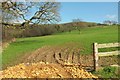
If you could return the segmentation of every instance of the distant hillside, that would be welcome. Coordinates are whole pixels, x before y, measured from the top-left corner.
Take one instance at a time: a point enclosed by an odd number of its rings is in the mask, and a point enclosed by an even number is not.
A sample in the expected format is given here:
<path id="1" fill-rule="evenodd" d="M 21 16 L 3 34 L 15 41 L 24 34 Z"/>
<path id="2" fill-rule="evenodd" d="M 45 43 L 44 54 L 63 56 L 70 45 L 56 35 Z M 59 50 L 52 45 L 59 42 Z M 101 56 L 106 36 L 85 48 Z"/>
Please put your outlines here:
<path id="1" fill-rule="evenodd" d="M 5 23 L 1 24 L 3 25 L 3 33 L 2 31 L 3 35 L 3 40 L 10 40 L 11 38 L 30 37 L 41 36 L 50 35 L 55 33 L 66 32 L 71 32 L 73 30 L 79 30 L 79 31 L 83 28 L 89 27 L 93 27 L 97 25 L 96 23 L 84 22 L 69 22 L 71 23 L 57 24 L 31 24 L 23 26 L 20 26 L 22 25 L 17 23 L 15 24 Z"/>

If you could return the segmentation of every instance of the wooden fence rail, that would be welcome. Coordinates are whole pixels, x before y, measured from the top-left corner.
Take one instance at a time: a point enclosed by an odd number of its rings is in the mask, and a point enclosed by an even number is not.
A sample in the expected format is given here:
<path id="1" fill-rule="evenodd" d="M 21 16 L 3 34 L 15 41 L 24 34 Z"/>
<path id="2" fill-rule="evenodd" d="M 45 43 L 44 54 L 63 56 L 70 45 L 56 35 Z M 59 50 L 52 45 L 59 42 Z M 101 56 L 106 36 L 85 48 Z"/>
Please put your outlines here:
<path id="1" fill-rule="evenodd" d="M 107 48 L 116 47 L 120 47 L 120 43 L 111 43 L 103 44 L 93 43 L 93 52 L 94 66 L 94 70 L 97 70 L 99 65 L 98 66 L 98 62 L 99 56 L 107 56 L 120 55 L 120 51 L 116 50 L 118 51 L 105 52 L 99 52 L 98 49 L 101 48 Z"/>

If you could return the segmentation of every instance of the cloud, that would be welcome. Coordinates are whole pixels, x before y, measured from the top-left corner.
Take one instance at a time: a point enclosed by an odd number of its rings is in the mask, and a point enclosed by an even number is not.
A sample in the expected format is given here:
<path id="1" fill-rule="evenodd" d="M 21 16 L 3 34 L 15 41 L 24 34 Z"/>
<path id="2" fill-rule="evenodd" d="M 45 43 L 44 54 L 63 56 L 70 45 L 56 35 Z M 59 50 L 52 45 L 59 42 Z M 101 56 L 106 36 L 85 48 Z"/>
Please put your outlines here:
<path id="1" fill-rule="evenodd" d="M 117 15 L 106 15 L 106 18 L 110 20 L 117 20 Z"/>

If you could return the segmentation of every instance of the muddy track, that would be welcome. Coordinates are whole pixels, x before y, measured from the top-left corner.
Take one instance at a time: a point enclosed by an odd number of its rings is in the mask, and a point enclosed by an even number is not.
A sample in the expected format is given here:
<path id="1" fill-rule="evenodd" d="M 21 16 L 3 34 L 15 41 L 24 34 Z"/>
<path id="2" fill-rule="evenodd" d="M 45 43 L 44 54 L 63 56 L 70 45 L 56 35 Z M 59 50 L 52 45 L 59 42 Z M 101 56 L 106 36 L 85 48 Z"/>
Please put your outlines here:
<path id="1" fill-rule="evenodd" d="M 59 47 L 45 47 L 41 48 L 37 50 L 27 57 L 24 61 L 25 63 L 30 62 L 38 62 L 42 61 L 52 63 L 60 63 L 58 62 L 62 61 L 62 63 L 66 61 L 66 60 L 71 63 L 73 63 L 74 58 L 75 58 L 74 54 L 74 50 L 72 48 L 66 47 L 63 48 Z"/>
<path id="2" fill-rule="evenodd" d="M 71 50 L 68 55 L 68 58 L 67 62 L 72 63 L 73 57 L 73 53 L 74 49 L 71 49 Z"/>
<path id="3" fill-rule="evenodd" d="M 83 60 L 86 58 L 85 57 L 81 57 L 80 53 L 80 49 L 76 49 L 75 47 L 70 47 L 72 46 L 68 47 L 70 46 L 64 47 L 54 47 L 46 46 L 48 47 L 43 47 L 35 51 L 24 60 L 24 63 L 28 63 L 29 62 L 30 63 L 43 61 L 44 62 L 54 63 L 58 64 L 63 65 L 66 63 L 68 63 L 74 65 L 88 66 L 88 63 L 84 62 L 87 60 Z"/>
<path id="4" fill-rule="evenodd" d="M 44 62 L 53 63 L 63 65 L 66 63 L 72 64 L 75 65 L 80 65 L 87 70 L 87 69 L 90 70 L 88 69 L 93 69 L 93 56 L 92 54 L 86 55 L 81 54 L 80 51 L 82 49 L 71 46 L 67 46 L 63 47 L 59 46 L 53 46 L 55 47 L 51 46 L 53 47 L 49 46 L 46 46 L 48 47 L 43 47 L 35 51 L 25 58 L 23 62 L 25 63 L 29 62 L 30 63 L 43 61 Z M 112 59 L 111 57 L 106 58 L 108 59 L 105 58 L 105 60 L 108 62 L 105 62 L 109 65 L 110 63 L 111 65 L 110 60 L 112 61 L 112 60 L 117 63 L 118 59 L 114 59 L 116 58 Z M 99 63 L 102 65 L 106 64 L 105 63 L 104 59 L 102 58 L 101 57 Z"/>
<path id="5" fill-rule="evenodd" d="M 27 57 L 24 61 L 25 63 L 28 62 L 32 62 L 30 63 L 34 62 L 45 61 L 45 59 L 46 55 L 44 54 L 47 54 L 50 50 L 50 48 L 48 47 L 43 47 L 37 50 Z"/>

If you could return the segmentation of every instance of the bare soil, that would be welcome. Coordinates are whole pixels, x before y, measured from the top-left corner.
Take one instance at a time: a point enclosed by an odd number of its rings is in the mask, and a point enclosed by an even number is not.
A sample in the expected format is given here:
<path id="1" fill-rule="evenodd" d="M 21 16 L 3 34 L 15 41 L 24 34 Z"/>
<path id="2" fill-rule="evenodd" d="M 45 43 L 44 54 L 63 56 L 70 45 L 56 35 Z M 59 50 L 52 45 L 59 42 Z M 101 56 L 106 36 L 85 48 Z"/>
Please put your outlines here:
<path id="1" fill-rule="evenodd" d="M 68 63 L 76 65 L 80 65 L 85 69 L 89 71 L 90 69 L 92 72 L 94 64 L 93 63 L 93 54 L 86 54 L 88 55 L 81 54 L 81 48 L 79 48 L 74 45 L 75 46 L 53 46 L 55 47 L 47 46 L 43 47 L 39 49 L 32 53 L 31 54 L 31 55 L 26 56 L 22 62 L 23 63 L 33 63 L 42 61 L 45 62 L 57 64 L 63 64 Z M 108 57 L 99 57 L 99 66 L 103 67 L 104 66 L 116 64 L 118 64 L 118 57 L 116 56 L 110 56 Z"/>

